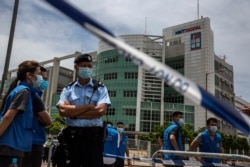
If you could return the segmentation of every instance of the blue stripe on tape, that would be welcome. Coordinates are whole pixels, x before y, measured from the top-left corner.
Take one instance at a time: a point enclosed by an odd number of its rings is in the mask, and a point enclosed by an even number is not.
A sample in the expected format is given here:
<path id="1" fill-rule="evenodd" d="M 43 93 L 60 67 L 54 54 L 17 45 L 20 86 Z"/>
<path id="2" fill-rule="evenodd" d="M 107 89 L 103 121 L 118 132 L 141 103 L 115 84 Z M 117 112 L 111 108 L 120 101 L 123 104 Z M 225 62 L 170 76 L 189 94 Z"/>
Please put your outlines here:
<path id="1" fill-rule="evenodd" d="M 196 90 L 197 85 L 194 83 L 188 80 L 189 84 L 193 85 L 191 90 L 190 88 L 190 92 L 186 93 L 179 91 L 182 94 L 197 104 L 201 105 L 206 108 L 207 108 L 212 112 L 230 123 L 241 131 L 246 135 L 250 135 L 250 118 L 243 115 L 243 114 L 231 107 L 226 103 L 217 99 L 212 95 L 200 87 Z M 116 46 L 118 39 L 111 32 L 95 21 L 82 12 L 76 9 L 72 6 L 66 2 L 62 0 L 45 0 L 55 7 L 84 27 L 99 37 L 111 44 L 117 48 L 122 46 Z M 133 49 L 127 45 L 123 44 L 121 49 L 124 54 L 131 54 Z M 170 72 L 178 76 L 173 72 L 168 70 L 170 69 L 163 68 L 159 71 L 170 73 Z M 198 102 L 193 99 L 195 96 L 199 101 L 200 99 L 197 95 L 199 94 L 203 95 L 201 101 Z M 131 56 L 138 57 L 137 52 L 133 51 L 134 55 Z M 155 59 L 154 62 L 149 62 L 152 63 L 158 63 Z M 171 85 L 171 83 L 167 83 L 173 87 L 176 85 Z M 142 65 L 146 66 L 149 64 L 144 64 Z M 105 37 L 105 34 L 110 35 Z M 92 27 L 93 30 L 91 30 L 91 25 Z M 147 70 L 149 69 L 143 68 Z M 136 64 L 140 65 L 139 63 Z M 165 78 L 160 78 L 163 79 Z"/>
<path id="2" fill-rule="evenodd" d="M 247 122 L 247 117 L 242 113 L 233 108 L 231 105 L 226 103 L 220 99 L 216 98 L 212 95 L 203 89 L 204 88 L 199 87 L 202 97 L 201 105 L 206 107 L 208 110 L 215 111 L 217 111 L 213 113 L 215 114 L 224 120 L 230 123 L 236 127 L 237 129 L 241 131 L 245 134 L 250 135 L 250 122 Z"/>

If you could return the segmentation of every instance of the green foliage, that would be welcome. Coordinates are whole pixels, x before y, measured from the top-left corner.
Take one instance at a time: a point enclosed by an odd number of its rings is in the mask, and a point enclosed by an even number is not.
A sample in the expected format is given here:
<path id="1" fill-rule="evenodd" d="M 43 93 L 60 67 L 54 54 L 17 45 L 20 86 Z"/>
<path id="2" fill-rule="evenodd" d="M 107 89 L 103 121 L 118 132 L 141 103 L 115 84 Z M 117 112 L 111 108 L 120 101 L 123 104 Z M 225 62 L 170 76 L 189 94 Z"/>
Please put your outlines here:
<path id="1" fill-rule="evenodd" d="M 139 135 L 139 139 L 143 140 L 147 140 L 153 142 L 157 142 L 158 138 L 163 135 L 165 129 L 169 126 L 171 122 L 165 122 L 165 124 L 164 125 L 160 125 L 155 127 L 153 132 L 150 132 L 149 135 Z M 193 137 L 193 126 L 190 124 L 184 124 L 186 125 L 182 127 L 182 128 L 183 144 L 184 142 L 186 143 L 192 141 Z"/>
<path id="2" fill-rule="evenodd" d="M 66 125 L 65 126 L 65 122 L 63 118 L 64 117 L 62 117 L 58 114 L 57 114 L 54 119 L 52 123 L 53 124 L 46 128 L 46 130 L 47 134 L 56 135 L 60 132 L 60 130 L 64 128 Z"/>
<path id="3" fill-rule="evenodd" d="M 241 153 L 243 149 L 245 155 L 250 155 L 250 146 L 247 139 L 245 138 L 234 136 L 219 132 L 221 134 L 222 138 L 222 142 L 225 153 L 229 153 L 229 149 L 234 150 L 238 149 Z M 149 135 L 139 135 L 139 139 L 153 142 L 157 142 L 158 138 L 163 135 L 164 131 L 170 124 L 170 122 L 166 122 L 164 125 L 160 125 L 155 127 L 153 132 L 150 132 Z M 193 126 L 190 124 L 185 124 L 185 126 L 182 126 L 182 131 L 183 143 L 190 144 L 193 140 L 200 132 L 205 130 L 207 128 L 205 127 L 201 128 L 197 131 L 194 132 L 193 130 Z"/>

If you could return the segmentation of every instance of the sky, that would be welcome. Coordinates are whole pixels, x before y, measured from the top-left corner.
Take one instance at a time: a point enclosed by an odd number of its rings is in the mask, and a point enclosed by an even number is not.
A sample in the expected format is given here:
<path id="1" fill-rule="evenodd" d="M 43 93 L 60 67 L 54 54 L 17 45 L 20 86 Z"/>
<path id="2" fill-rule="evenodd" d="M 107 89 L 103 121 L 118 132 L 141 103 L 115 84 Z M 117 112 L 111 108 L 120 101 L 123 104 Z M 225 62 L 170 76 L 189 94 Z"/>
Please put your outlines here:
<path id="1" fill-rule="evenodd" d="M 138 34 L 162 35 L 162 29 L 195 20 L 201 16 L 210 18 L 211 27 L 214 33 L 214 39 L 215 53 L 226 60 L 226 62 L 234 67 L 234 77 L 235 95 L 240 97 L 249 102 L 250 102 L 250 69 L 249 65 L 250 61 L 250 23 L 249 19 L 250 13 L 250 0 L 199 0 L 199 13 L 197 9 L 198 0 L 67 0 L 72 4 L 102 24 L 117 36 L 121 35 Z M 19 5 L 11 56 L 9 70 L 15 69 L 24 60 L 32 60 L 43 61 L 75 53 L 76 51 L 83 52 L 97 51 L 99 39 L 81 27 L 49 5 L 43 0 L 19 0 Z M 1 59 L 0 64 L 0 73 L 2 77 L 6 56 L 13 10 L 15 0 L 0 0 L 0 55 Z M 61 63 L 62 66 L 66 66 L 73 69 L 73 60 L 69 60 Z"/>

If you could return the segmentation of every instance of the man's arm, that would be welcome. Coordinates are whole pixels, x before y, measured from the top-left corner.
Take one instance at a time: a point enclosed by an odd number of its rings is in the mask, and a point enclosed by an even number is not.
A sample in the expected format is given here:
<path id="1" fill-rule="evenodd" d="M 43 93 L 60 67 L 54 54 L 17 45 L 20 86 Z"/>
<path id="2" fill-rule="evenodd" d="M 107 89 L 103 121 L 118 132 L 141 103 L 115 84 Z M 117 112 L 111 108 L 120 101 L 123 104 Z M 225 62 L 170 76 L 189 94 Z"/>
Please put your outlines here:
<path id="1" fill-rule="evenodd" d="M 174 134 L 170 134 L 170 142 L 172 146 L 174 149 L 175 150 L 179 151 L 177 150 L 179 150 L 178 145 L 176 140 L 176 136 Z"/>
<path id="2" fill-rule="evenodd" d="M 200 145 L 201 139 L 201 134 L 200 134 L 191 142 L 190 147 L 190 151 L 192 151 L 196 152 L 197 151 L 197 147 Z M 200 157 L 195 157 L 196 160 L 202 162 L 202 158 Z"/>
<path id="3" fill-rule="evenodd" d="M 106 114 L 107 106 L 107 104 L 100 104 L 96 106 L 85 112 L 79 113 L 81 114 L 74 116 L 77 118 L 87 119 L 90 118 L 98 118 Z"/>
<path id="4" fill-rule="evenodd" d="M 86 113 L 90 111 L 94 110 L 95 106 L 96 105 L 90 104 L 79 106 L 68 104 L 66 101 L 65 103 L 61 103 L 57 105 L 60 115 L 66 117 L 76 117 L 81 115 L 81 113 Z"/>

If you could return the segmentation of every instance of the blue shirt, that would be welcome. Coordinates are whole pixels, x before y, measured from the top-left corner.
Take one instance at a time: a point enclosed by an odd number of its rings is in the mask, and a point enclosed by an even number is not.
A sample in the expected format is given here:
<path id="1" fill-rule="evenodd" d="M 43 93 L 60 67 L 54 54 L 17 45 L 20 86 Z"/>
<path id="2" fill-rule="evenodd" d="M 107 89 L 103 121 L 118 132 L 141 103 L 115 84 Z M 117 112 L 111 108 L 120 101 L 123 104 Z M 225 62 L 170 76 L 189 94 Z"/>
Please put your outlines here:
<path id="1" fill-rule="evenodd" d="M 70 102 L 71 105 L 77 105 L 77 106 L 89 104 L 99 105 L 100 104 L 107 104 L 108 106 L 111 104 L 107 89 L 105 86 L 99 86 L 95 92 L 93 87 L 94 85 L 92 79 L 90 79 L 90 80 L 87 84 L 83 86 L 77 81 L 65 87 L 64 88 L 60 96 L 60 98 L 58 104 L 63 104 L 66 100 Z M 95 127 L 102 126 L 102 122 L 101 118 L 83 119 L 74 119 L 67 117 L 66 118 L 65 122 L 67 126 L 80 127 Z"/>

